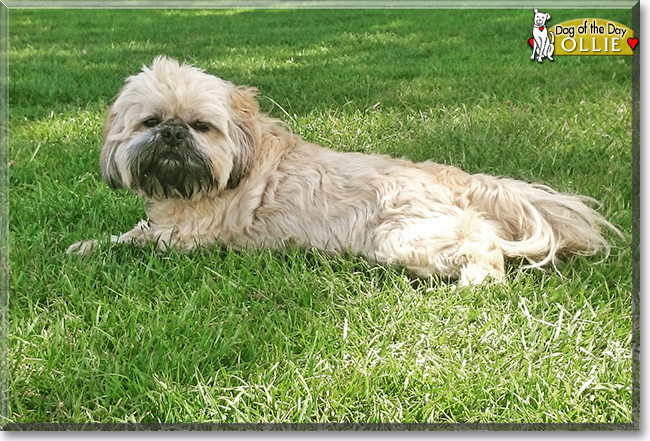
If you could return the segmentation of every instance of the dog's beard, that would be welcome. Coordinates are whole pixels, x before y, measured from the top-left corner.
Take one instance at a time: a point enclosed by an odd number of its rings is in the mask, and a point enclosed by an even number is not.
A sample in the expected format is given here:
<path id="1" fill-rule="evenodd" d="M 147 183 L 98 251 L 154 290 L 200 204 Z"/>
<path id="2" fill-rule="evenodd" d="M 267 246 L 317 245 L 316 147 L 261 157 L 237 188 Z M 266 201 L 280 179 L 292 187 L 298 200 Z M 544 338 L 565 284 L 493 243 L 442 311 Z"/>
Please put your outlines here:
<path id="1" fill-rule="evenodd" d="M 197 149 L 196 142 L 190 136 L 175 146 L 168 145 L 157 133 L 132 145 L 132 152 L 131 173 L 134 183 L 146 196 L 164 198 L 175 197 L 189 198 L 202 191 L 209 192 L 217 184 L 211 172 L 210 161 Z"/>

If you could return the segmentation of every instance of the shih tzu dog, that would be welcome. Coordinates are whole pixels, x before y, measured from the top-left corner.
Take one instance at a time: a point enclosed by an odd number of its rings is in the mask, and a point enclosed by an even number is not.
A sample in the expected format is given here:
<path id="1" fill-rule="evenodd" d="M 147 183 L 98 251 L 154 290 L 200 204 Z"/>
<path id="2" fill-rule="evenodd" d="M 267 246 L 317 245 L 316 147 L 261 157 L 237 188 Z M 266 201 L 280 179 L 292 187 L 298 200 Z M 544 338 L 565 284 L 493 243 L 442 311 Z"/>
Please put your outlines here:
<path id="1" fill-rule="evenodd" d="M 385 156 L 338 152 L 303 141 L 278 122 L 259 111 L 255 89 L 236 86 L 197 68 L 160 56 L 138 74 L 128 78 L 107 115 L 100 161 L 101 173 L 111 188 L 128 189 L 146 199 L 148 216 L 127 233 L 112 237 L 111 242 L 154 243 L 160 251 L 170 248 L 186 250 L 218 243 L 238 248 L 282 248 L 288 245 L 319 249 L 329 253 L 352 253 L 382 264 L 403 266 L 419 277 L 437 275 L 458 279 L 461 286 L 504 280 L 504 256 L 524 256 L 535 268 L 554 262 L 558 256 L 576 254 L 591 255 L 610 246 L 601 234 L 602 227 L 618 230 L 584 202 L 594 201 L 584 196 L 560 194 L 549 187 L 481 174 L 470 175 L 454 167 L 429 162 L 417 163 Z M 94 240 L 72 244 L 68 251 L 86 255 L 100 243 Z"/>

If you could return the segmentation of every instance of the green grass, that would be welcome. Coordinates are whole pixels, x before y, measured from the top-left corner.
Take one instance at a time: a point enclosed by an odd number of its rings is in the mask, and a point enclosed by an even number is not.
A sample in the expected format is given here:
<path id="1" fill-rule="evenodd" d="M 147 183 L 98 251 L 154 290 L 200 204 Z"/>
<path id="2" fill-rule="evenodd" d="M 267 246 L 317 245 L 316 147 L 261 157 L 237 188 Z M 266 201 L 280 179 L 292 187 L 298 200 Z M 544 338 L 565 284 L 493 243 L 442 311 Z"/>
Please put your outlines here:
<path id="1" fill-rule="evenodd" d="M 558 57 L 554 63 L 529 61 L 532 10 L 303 10 L 211 11 L 11 10 L 9 15 L 10 133 L 10 289 L 8 335 L 9 420 L 16 422 L 404 422 L 623 423 L 632 421 L 631 360 L 631 59 L 624 57 Z M 119 246 L 81 260 L 64 254 L 72 242 L 127 231 L 144 215 L 144 206 L 134 195 L 111 191 L 99 176 L 98 163 L 104 112 L 125 78 L 162 53 L 191 62 L 236 83 L 259 87 L 261 108 L 289 124 L 303 138 L 338 150 L 382 153 L 457 165 L 471 172 L 483 172 L 550 184 L 559 190 L 589 195 L 602 202 L 601 212 L 624 232 L 608 258 L 574 258 L 558 266 L 560 271 L 519 271 L 511 261 L 508 284 L 460 291 L 441 280 L 412 280 L 401 269 L 376 267 L 354 257 L 329 258 L 315 252 L 240 252 L 212 247 L 189 255 Z M 629 24 L 630 11 L 555 10 L 553 23 L 580 17 L 602 17 Z"/>

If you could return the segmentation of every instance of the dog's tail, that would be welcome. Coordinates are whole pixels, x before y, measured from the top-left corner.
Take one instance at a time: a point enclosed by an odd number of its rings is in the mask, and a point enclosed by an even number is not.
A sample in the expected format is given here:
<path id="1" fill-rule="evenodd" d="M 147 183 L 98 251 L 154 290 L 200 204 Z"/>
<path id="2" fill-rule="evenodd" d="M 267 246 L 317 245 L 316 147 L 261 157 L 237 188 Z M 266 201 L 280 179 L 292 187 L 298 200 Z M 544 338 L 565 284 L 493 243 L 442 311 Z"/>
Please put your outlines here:
<path id="1" fill-rule="evenodd" d="M 466 187 L 458 200 L 461 206 L 486 213 L 496 224 L 501 247 L 505 255 L 513 257 L 523 256 L 529 260 L 532 267 L 540 267 L 549 263 L 555 263 L 557 255 L 592 255 L 603 249 L 609 254 L 610 245 L 601 232 L 604 227 L 622 236 L 618 229 L 587 204 L 597 203 L 594 199 L 584 196 L 561 194 L 547 186 L 527 183 L 516 180 L 478 174 L 470 176 Z"/>
<path id="2" fill-rule="evenodd" d="M 553 32 L 548 31 L 550 32 L 547 33 L 550 35 L 550 40 L 551 44 L 554 44 L 554 36 Z"/>

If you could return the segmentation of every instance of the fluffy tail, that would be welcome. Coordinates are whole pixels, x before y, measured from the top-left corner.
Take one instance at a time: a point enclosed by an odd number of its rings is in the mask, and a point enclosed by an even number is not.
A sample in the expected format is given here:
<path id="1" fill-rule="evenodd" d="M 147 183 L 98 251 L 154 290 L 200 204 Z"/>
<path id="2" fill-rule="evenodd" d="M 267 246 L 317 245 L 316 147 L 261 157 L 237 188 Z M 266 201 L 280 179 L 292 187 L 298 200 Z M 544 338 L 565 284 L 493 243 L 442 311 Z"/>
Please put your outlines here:
<path id="1" fill-rule="evenodd" d="M 560 194 L 547 186 L 480 174 L 470 176 L 467 187 L 460 197 L 460 204 L 485 213 L 498 224 L 498 234 L 504 254 L 511 257 L 524 256 L 531 262 L 531 267 L 538 267 L 555 262 L 556 256 L 573 254 L 592 255 L 603 249 L 609 254 L 610 245 L 600 232 L 604 227 L 622 236 L 618 229 L 586 203 L 597 204 L 594 199 L 584 196 Z"/>

